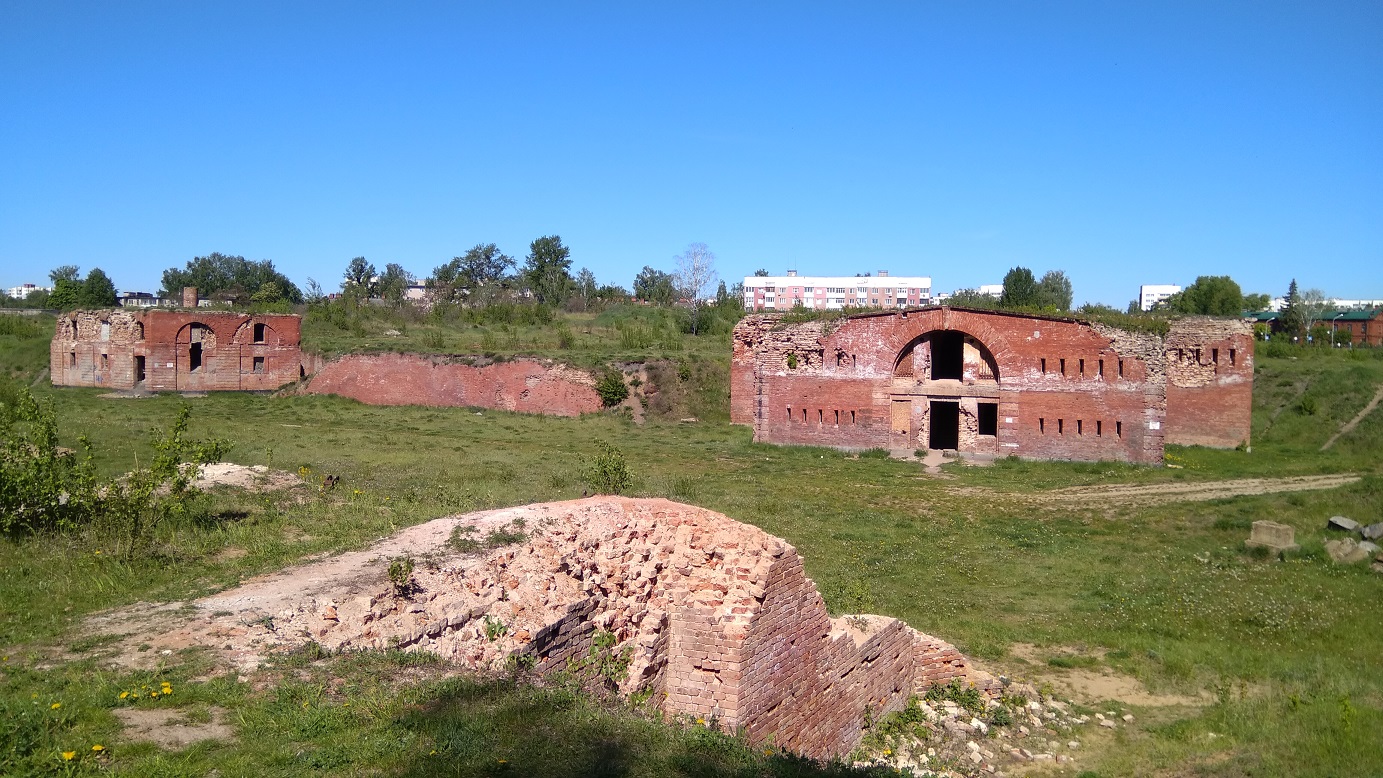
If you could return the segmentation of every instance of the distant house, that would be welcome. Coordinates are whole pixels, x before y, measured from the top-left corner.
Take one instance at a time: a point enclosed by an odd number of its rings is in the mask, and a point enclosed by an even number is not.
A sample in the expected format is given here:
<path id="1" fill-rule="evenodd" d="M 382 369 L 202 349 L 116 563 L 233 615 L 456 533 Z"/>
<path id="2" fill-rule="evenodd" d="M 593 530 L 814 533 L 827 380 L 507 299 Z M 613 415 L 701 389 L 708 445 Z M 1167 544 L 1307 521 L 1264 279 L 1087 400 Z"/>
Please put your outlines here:
<path id="1" fill-rule="evenodd" d="M 43 291 L 52 292 L 52 287 L 42 287 L 30 283 L 26 283 L 18 286 L 9 288 L 7 291 L 8 296 L 15 299 L 25 299 L 30 295 L 36 292 Z"/>
<path id="2" fill-rule="evenodd" d="M 117 302 L 121 307 L 132 308 L 145 308 L 171 306 L 174 301 L 146 292 L 135 291 L 123 293 L 117 296 Z"/>
<path id="3" fill-rule="evenodd" d="M 1320 323 L 1330 322 L 1336 329 L 1347 329 L 1351 334 L 1351 344 L 1356 345 L 1383 346 L 1383 308 L 1373 308 L 1333 312 L 1321 317 Z"/>

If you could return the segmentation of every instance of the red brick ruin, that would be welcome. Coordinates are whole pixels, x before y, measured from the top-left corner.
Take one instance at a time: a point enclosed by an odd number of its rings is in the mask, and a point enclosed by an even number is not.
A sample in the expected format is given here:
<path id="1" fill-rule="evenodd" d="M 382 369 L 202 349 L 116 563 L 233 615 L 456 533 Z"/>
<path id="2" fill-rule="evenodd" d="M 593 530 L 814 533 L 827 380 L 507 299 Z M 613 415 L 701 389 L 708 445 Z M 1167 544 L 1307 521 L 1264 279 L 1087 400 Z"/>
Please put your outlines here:
<path id="1" fill-rule="evenodd" d="M 734 328 L 731 372 L 731 421 L 753 426 L 755 440 L 774 443 L 829 446 L 846 449 L 947 449 L 969 454 L 1052 459 L 1162 463 L 1164 443 L 1234 447 L 1248 442 L 1253 372 L 1253 334 L 1247 323 L 1196 316 L 1174 321 L 1166 338 L 1068 318 L 1024 315 L 939 306 L 898 312 L 860 315 L 833 321 L 784 322 L 782 315 L 749 315 Z"/>
<path id="2" fill-rule="evenodd" d="M 294 315 L 240 313 L 204 310 L 117 310 L 74 311 L 59 316 L 50 349 L 50 369 L 53 385 L 160 391 L 271 390 L 300 379 L 305 373 L 300 350 L 301 317 Z"/>
<path id="3" fill-rule="evenodd" d="M 910 696 L 954 680 L 996 695 L 1000 681 L 973 666 L 954 646 L 889 617 L 868 615 L 831 617 L 795 548 L 777 537 L 709 510 L 660 499 L 596 498 L 488 511 L 439 519 L 404 530 L 372 548 L 309 562 L 194 602 L 186 624 L 167 620 L 156 638 L 111 619 L 108 626 L 163 650 L 202 644 L 244 670 L 257 666 L 269 653 L 313 641 L 333 651 L 395 648 L 435 653 L 461 667 L 499 671 L 522 662 L 538 674 L 579 670 L 601 651 L 622 659 L 607 678 L 624 694 L 643 693 L 664 713 L 691 716 L 812 757 L 845 756 L 858 744 L 867 715 L 882 715 L 905 707 Z M 513 545 L 464 553 L 447 542 L 458 530 L 477 541 L 500 528 L 521 528 L 527 539 Z M 385 575 L 391 558 L 407 554 L 436 560 L 414 571 L 415 592 L 401 596 Z"/>

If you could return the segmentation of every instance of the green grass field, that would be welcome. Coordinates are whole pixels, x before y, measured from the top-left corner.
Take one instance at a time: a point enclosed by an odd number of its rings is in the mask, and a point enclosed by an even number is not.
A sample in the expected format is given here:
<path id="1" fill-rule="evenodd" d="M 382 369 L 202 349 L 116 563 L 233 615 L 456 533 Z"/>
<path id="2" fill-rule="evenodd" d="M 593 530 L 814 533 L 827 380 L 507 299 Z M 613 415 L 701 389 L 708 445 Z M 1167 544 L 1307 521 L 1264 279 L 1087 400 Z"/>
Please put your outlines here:
<path id="1" fill-rule="evenodd" d="M 109 539 L 88 533 L 0 540 L 0 722 L 0 773 L 170 775 L 440 774 L 719 776 L 844 774 L 844 767 L 817 766 L 681 723 L 662 724 L 621 704 L 556 689 L 443 676 L 424 656 L 286 657 L 262 676 L 240 684 L 195 655 L 169 657 L 160 673 L 127 673 L 90 658 L 101 645 L 73 639 L 73 629 L 94 611 L 140 601 L 173 601 L 212 592 L 313 554 L 359 548 L 399 528 L 455 512 L 580 496 L 593 440 L 621 448 L 634 470 L 636 495 L 664 496 L 717 510 L 790 540 L 835 612 L 869 611 L 896 616 L 1007 672 L 1055 684 L 1072 666 L 1134 677 L 1153 693 L 1201 698 L 1200 704 L 1131 706 L 1137 726 L 1090 736 L 1078 762 L 1084 775 L 1383 776 L 1383 630 L 1377 626 L 1383 575 L 1331 564 L 1322 549 L 1324 521 L 1339 512 L 1365 522 L 1383 520 L 1383 409 L 1323 453 L 1317 449 L 1383 385 L 1383 357 L 1303 352 L 1257 361 L 1253 452 L 1169 449 L 1174 468 L 1004 461 L 987 468 L 946 465 L 946 478 L 926 477 L 914 463 L 752 443 L 749 430 L 720 422 L 634 424 L 611 415 L 563 419 L 461 409 L 371 407 L 336 398 L 214 394 L 204 398 L 100 399 L 96 390 L 36 388 L 60 411 L 67 446 L 88 435 L 103 473 L 117 474 L 148 460 L 150 435 L 190 404 L 194 433 L 231 439 L 230 461 L 342 476 L 336 492 L 303 503 L 227 492 L 210 495 L 195 515 L 159 526 L 157 543 L 144 557 L 124 562 L 105 552 Z M 1333 490 L 1153 504 L 1106 501 L 1078 505 L 1014 499 L 1061 487 L 1191 482 L 1340 472 L 1360 473 L 1361 482 Z M 177 691 L 145 704 L 177 707 L 194 720 L 222 708 L 235 736 L 173 752 L 122 741 L 114 714 L 120 692 L 166 681 Z M 28 383 L 46 361 L 46 336 L 18 330 L 0 333 L 0 372 Z M 1303 550 L 1279 562 L 1243 552 L 1251 522 L 1263 517 L 1295 525 Z M 1013 651 L 1024 642 L 1054 661 L 1029 661 Z"/>

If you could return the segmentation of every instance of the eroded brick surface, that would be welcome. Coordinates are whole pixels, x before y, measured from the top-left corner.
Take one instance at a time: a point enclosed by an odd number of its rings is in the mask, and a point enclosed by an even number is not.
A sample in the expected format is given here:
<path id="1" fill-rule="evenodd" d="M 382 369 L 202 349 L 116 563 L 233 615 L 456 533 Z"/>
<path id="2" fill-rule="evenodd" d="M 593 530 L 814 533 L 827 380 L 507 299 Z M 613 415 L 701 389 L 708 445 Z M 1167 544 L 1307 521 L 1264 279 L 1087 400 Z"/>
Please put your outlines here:
<path id="1" fill-rule="evenodd" d="M 69 312 L 59 316 L 50 348 L 51 383 L 60 386 L 87 386 L 120 389 L 142 388 L 151 391 L 272 390 L 299 379 L 304 373 L 300 344 L 300 316 L 279 314 L 248 314 L 206 310 L 172 311 L 163 310 L 133 311 L 120 309 Z"/>
<path id="2" fill-rule="evenodd" d="M 349 355 L 321 364 L 303 392 L 317 394 L 334 394 L 376 405 L 468 406 L 564 416 L 575 416 L 602 409 L 601 399 L 594 389 L 595 380 L 589 373 L 562 364 L 533 360 L 519 360 L 477 365 L 456 357 L 385 353 Z"/>
<path id="3" fill-rule="evenodd" d="M 529 656 L 537 673 L 565 670 L 590 658 L 593 645 L 607 644 L 610 657 L 627 652 L 628 666 L 616 679 L 621 692 L 648 691 L 665 712 L 713 719 L 730 732 L 742 728 L 753 738 L 817 757 L 845 754 L 858 743 L 866 707 L 876 714 L 902 708 L 909 695 L 957 678 L 990 691 L 996 680 L 971 666 L 953 646 L 881 615 L 831 619 L 797 552 L 783 540 L 714 512 L 664 500 L 603 497 L 498 510 L 442 519 L 409 529 L 369 551 L 346 554 L 250 582 L 195 603 L 202 616 L 159 637 L 162 646 L 207 645 L 250 667 L 269 650 L 315 641 L 330 649 L 400 648 L 431 651 L 466 667 L 500 669 L 515 656 Z M 444 544 L 455 528 L 470 526 L 478 539 L 497 528 L 523 528 L 528 540 L 488 552 L 460 555 Z M 389 559 L 405 554 L 435 560 L 415 570 L 416 593 L 397 596 L 384 578 Z"/>
<path id="4" fill-rule="evenodd" d="M 938 307 L 902 312 L 856 316 L 836 322 L 783 323 L 779 315 L 748 316 L 735 328 L 731 369 L 732 421 L 754 426 L 756 441 L 863 449 L 954 448 L 963 452 L 1049 459 L 1108 460 L 1160 463 L 1165 441 L 1233 447 L 1246 439 L 1252 376 L 1252 342 L 1246 325 L 1233 321 L 1188 319 L 1177 322 L 1167 338 L 1068 319 Z M 1190 369 L 1172 356 L 1195 351 L 1205 362 Z"/>

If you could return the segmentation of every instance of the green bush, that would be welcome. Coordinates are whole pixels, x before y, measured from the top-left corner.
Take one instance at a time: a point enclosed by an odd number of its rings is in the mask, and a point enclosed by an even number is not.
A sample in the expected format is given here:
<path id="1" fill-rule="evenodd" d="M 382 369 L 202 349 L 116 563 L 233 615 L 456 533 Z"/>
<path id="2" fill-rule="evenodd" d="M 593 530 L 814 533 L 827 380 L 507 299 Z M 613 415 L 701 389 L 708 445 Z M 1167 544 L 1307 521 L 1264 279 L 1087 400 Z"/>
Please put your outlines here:
<path id="1" fill-rule="evenodd" d="M 629 389 L 624 380 L 623 374 L 618 370 L 611 368 L 602 372 L 598 380 L 595 388 L 605 407 L 614 407 L 629 397 Z"/>
<path id="2" fill-rule="evenodd" d="M 596 442 L 597 453 L 586 473 L 586 480 L 592 491 L 598 494 L 622 494 L 630 489 L 632 478 L 621 450 L 603 441 Z"/>
<path id="3" fill-rule="evenodd" d="M 102 534 L 118 553 L 130 555 L 150 543 L 153 528 L 165 518 L 187 515 L 198 492 L 192 485 L 199 464 L 218 461 L 230 444 L 221 440 L 193 441 L 185 439 L 191 409 L 183 407 L 170 428 L 153 440 L 155 454 L 150 466 L 103 483 L 95 474 L 90 443 L 83 437 L 79 439 L 81 451 L 70 451 L 57 445 L 59 421 L 53 408 L 34 399 L 26 388 L 0 398 L 0 520 L 0 534 L 15 535 L 70 531 L 88 527 Z"/>

